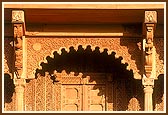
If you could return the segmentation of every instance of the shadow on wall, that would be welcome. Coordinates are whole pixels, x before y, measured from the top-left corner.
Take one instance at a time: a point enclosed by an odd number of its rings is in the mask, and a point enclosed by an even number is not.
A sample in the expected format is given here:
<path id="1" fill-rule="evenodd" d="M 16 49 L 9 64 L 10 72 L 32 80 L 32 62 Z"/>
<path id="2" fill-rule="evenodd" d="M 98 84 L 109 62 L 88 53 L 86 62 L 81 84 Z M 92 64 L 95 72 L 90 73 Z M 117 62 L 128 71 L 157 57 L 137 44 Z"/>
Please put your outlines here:
<path id="1" fill-rule="evenodd" d="M 15 85 L 14 87 L 13 79 L 10 78 L 12 77 L 8 74 L 4 74 L 4 103 L 8 103 L 12 102 L 12 98 L 14 91 Z"/>
<path id="2" fill-rule="evenodd" d="M 13 69 L 12 65 L 13 67 L 14 57 L 14 49 L 11 43 L 12 43 L 13 38 L 5 38 L 4 43 L 4 52 L 5 58 L 7 62 L 7 65 L 9 69 L 9 71 L 11 74 Z"/>

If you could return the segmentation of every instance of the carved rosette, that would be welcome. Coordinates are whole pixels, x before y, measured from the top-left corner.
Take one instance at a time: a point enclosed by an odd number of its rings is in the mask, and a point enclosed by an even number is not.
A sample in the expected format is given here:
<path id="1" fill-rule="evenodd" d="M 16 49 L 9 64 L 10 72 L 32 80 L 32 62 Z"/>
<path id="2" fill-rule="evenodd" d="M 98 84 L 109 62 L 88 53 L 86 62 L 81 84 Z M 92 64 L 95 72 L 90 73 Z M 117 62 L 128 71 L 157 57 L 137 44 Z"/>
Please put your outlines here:
<path id="1" fill-rule="evenodd" d="M 17 78 L 21 78 L 21 76 L 23 68 L 23 41 L 24 29 L 25 31 L 24 26 L 24 12 L 19 10 L 20 11 L 12 11 L 12 20 L 14 32 L 14 49 L 15 53 L 14 54 L 15 59 L 14 68 L 15 66 L 14 72 Z"/>

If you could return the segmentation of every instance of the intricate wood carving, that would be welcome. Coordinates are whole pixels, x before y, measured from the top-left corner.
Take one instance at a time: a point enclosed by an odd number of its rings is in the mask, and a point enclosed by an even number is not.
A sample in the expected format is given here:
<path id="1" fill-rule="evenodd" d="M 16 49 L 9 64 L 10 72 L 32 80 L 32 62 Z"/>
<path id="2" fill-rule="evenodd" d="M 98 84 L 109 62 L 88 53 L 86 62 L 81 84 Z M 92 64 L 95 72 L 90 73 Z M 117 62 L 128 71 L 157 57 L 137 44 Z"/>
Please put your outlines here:
<path id="1" fill-rule="evenodd" d="M 34 80 L 29 81 L 27 84 L 26 82 L 25 91 L 25 111 L 35 111 L 35 94 L 36 96 L 35 83 L 37 81 Z"/>
<path id="2" fill-rule="evenodd" d="M 55 39 L 51 38 L 36 38 L 30 37 L 32 38 L 27 39 L 27 56 L 29 57 L 27 60 L 27 72 L 30 79 L 34 75 L 33 71 L 34 72 L 36 68 L 40 68 L 40 63 L 43 62 L 47 62 L 47 60 L 45 60 L 45 56 L 49 56 L 53 57 L 53 52 L 56 51 L 60 54 L 61 54 L 61 49 L 64 48 L 68 52 L 70 47 L 73 46 L 75 50 L 77 50 L 79 45 L 83 45 L 82 46 L 84 49 L 88 46 L 86 45 L 90 45 L 94 52 L 94 50 L 97 45 L 100 49 L 100 51 L 103 51 L 105 47 L 106 48 L 108 49 L 108 53 L 110 54 L 113 52 L 117 53 L 116 54 L 115 57 L 117 58 L 120 56 L 124 57 L 123 58 L 122 63 L 128 63 L 127 70 L 132 69 L 134 73 L 134 77 L 137 79 L 141 79 L 140 71 L 139 67 L 141 67 L 141 55 L 140 51 L 137 46 L 137 40 L 133 39 L 127 39 L 117 38 L 117 39 L 112 37 L 107 39 L 102 37 L 100 38 L 96 38 L 96 39 L 92 37 L 91 38 L 79 37 L 81 38 L 76 37 L 70 38 L 64 37 L 60 37 L 62 38 L 55 37 Z M 33 46 L 36 42 L 37 43 L 43 44 L 40 50 L 35 50 L 34 51 Z M 46 51 L 42 53 L 41 54 L 42 51 Z"/>
<path id="3" fill-rule="evenodd" d="M 54 83 L 55 91 L 55 110 L 57 111 L 61 111 L 61 92 L 60 94 L 61 90 L 61 83 L 60 82 L 56 82 Z"/>
<path id="4" fill-rule="evenodd" d="M 153 41 L 154 34 L 155 24 L 157 22 L 157 18 L 156 11 L 146 11 L 145 14 L 145 26 L 146 36 L 144 41 L 145 41 L 143 45 L 144 45 L 144 50 L 145 54 L 144 52 L 145 60 L 145 75 L 149 78 L 151 75 L 152 70 L 154 69 L 153 67 L 153 63 L 155 59 L 153 55 L 153 53 L 156 53 L 152 50 L 154 50 L 153 46 L 154 47 L 153 43 L 154 39 Z M 151 77 L 155 77 L 157 76 L 153 76 Z"/>
<path id="5" fill-rule="evenodd" d="M 155 73 L 154 75 L 155 71 L 156 71 L 154 66 L 156 58 L 155 60 L 155 50 L 153 42 L 154 41 L 153 37 L 154 39 L 154 34 L 155 24 L 157 21 L 157 16 L 156 11 L 145 11 L 145 29 L 146 33 L 143 45 L 144 49 L 144 54 L 145 60 L 144 67 L 145 65 L 144 72 L 142 80 L 142 83 L 144 87 L 144 95 L 145 93 L 144 100 L 144 110 L 147 111 L 153 111 L 153 102 L 152 98 L 154 83 L 154 78 L 156 78 Z"/>
<path id="6" fill-rule="evenodd" d="M 19 10 L 17 11 L 12 11 L 12 20 L 14 31 L 14 47 L 15 53 L 14 58 L 15 56 L 15 62 L 14 67 L 15 65 L 15 69 L 14 71 L 17 78 L 21 78 L 23 67 L 23 37 L 25 33 L 24 18 L 24 12 Z"/>

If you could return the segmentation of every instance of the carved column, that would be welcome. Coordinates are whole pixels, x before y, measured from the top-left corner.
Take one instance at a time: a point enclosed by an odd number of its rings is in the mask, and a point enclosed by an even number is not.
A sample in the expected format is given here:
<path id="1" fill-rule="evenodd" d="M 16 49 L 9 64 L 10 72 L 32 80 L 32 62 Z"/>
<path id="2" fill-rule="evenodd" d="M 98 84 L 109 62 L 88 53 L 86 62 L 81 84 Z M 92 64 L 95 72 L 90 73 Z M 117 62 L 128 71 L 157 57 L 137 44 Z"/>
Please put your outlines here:
<path id="1" fill-rule="evenodd" d="M 26 82 L 25 79 L 14 79 L 15 88 L 16 98 L 16 102 L 15 109 L 18 111 L 24 111 L 24 91 Z"/>
<path id="2" fill-rule="evenodd" d="M 145 17 L 144 28 L 145 38 L 143 40 L 143 49 L 144 65 L 144 75 L 143 73 L 142 83 L 144 87 L 144 110 L 147 111 L 153 111 L 153 106 L 152 97 L 154 84 L 154 80 L 156 76 L 155 75 L 156 70 L 155 69 L 155 48 L 153 43 L 154 33 L 155 26 L 157 22 L 157 15 L 156 11 L 145 11 Z"/>
<path id="3" fill-rule="evenodd" d="M 26 49 L 25 51 L 25 29 L 24 16 L 24 12 L 21 10 L 13 10 L 12 13 L 12 19 L 14 34 L 14 52 L 15 50 L 14 56 L 15 60 L 14 61 L 14 78 L 13 76 L 15 86 L 16 100 L 16 110 L 19 111 L 23 111 L 24 109 L 24 102 L 23 104 L 24 96 L 25 80 L 26 76 L 25 71 L 26 67 L 25 66 L 25 62 L 22 60 L 25 59 L 26 54 L 25 53 Z"/>

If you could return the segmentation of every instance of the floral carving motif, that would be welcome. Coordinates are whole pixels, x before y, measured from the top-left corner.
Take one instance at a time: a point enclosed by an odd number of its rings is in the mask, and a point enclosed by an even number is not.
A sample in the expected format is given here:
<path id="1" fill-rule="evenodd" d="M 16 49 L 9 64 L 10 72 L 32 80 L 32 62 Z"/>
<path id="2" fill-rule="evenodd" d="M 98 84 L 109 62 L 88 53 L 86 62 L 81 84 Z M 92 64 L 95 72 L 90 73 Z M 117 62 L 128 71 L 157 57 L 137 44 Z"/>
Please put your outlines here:
<path id="1" fill-rule="evenodd" d="M 51 56 L 52 58 L 52 52 L 57 51 L 59 54 L 62 48 L 64 48 L 68 51 L 70 46 L 74 46 L 74 47 L 77 51 L 78 46 L 81 45 L 85 48 L 87 45 L 91 45 L 92 50 L 94 50 L 97 45 L 99 47 L 101 52 L 106 48 L 108 49 L 108 51 L 109 55 L 112 51 L 116 52 L 116 58 L 118 58 L 120 56 L 124 57 L 123 58 L 122 63 L 128 63 L 128 65 L 127 69 L 132 69 L 134 73 L 138 73 L 133 77 L 141 78 L 138 76 L 141 76 L 139 72 L 140 71 L 138 67 L 137 67 L 140 63 L 141 65 L 140 59 L 135 60 L 137 61 L 131 59 L 132 53 L 133 55 L 138 48 L 136 44 L 137 43 L 132 42 L 132 38 L 130 43 L 128 39 L 128 43 L 127 45 L 130 47 L 129 52 L 127 46 L 123 45 L 122 47 L 121 42 L 122 40 L 119 38 L 107 38 L 109 39 L 103 38 L 54 38 L 56 39 L 50 38 L 26 38 L 27 40 L 27 50 L 28 48 L 27 55 L 29 57 L 27 61 L 28 65 L 27 64 L 28 70 L 28 75 L 30 79 L 33 75 L 34 76 L 32 72 L 33 70 L 35 73 L 35 69 L 40 68 L 40 63 L 42 62 L 46 62 L 45 56 Z M 43 44 L 40 51 L 35 51 L 33 48 L 33 44 L 36 43 L 38 43 Z M 137 53 L 137 55 L 136 57 L 140 56 L 141 53 Z M 41 51 L 44 51 L 42 54 Z M 133 47 L 134 46 L 136 47 Z"/>

